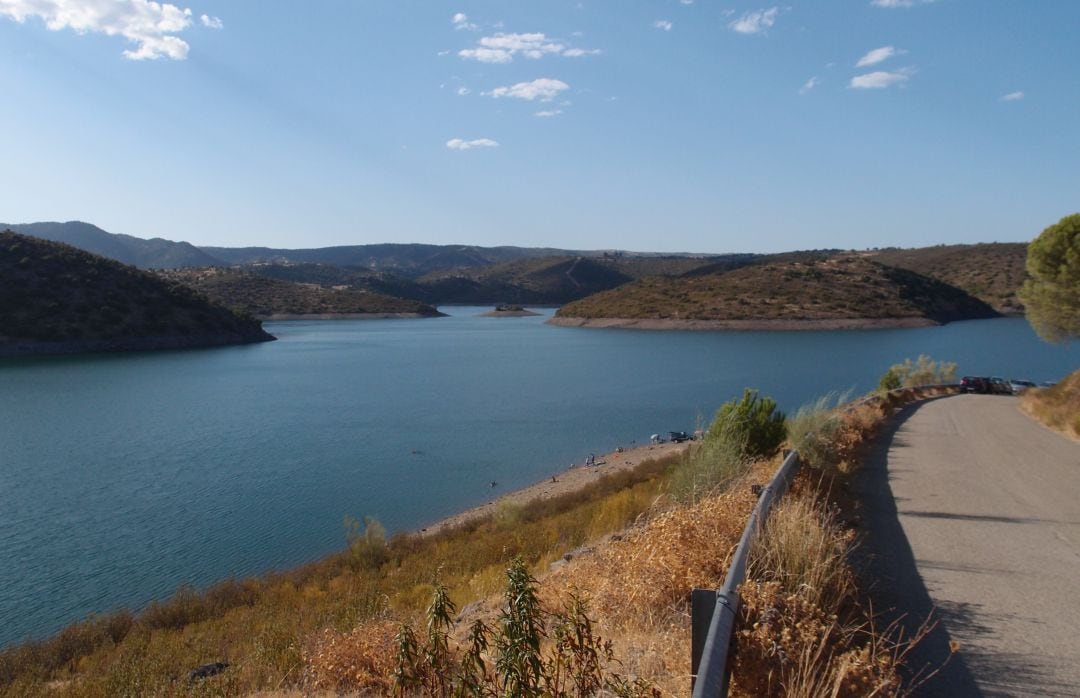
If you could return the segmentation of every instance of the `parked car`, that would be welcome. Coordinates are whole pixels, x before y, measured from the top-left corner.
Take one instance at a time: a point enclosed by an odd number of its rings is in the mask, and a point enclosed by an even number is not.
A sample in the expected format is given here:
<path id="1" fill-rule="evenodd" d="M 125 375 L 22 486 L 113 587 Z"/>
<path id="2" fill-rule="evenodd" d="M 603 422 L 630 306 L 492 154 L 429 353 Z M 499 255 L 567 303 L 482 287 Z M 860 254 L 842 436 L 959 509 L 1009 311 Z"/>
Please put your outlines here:
<path id="1" fill-rule="evenodd" d="M 1031 381 L 1015 379 L 1012 379 L 1009 383 L 1013 395 L 1018 395 L 1032 388 L 1036 387 L 1035 383 Z"/>
<path id="2" fill-rule="evenodd" d="M 1012 395 L 1012 389 L 1009 382 L 1002 378 L 994 376 L 989 378 L 989 392 L 993 394 L 1001 394 Z"/>
<path id="3" fill-rule="evenodd" d="M 990 392 L 990 387 L 988 379 L 983 377 L 965 376 L 960 380 L 960 390 L 964 393 L 978 393 L 982 394 Z"/>
<path id="4" fill-rule="evenodd" d="M 684 431 L 670 431 L 669 434 L 669 438 L 668 440 L 674 443 L 680 443 L 692 440 L 693 437 L 688 434 Z"/>

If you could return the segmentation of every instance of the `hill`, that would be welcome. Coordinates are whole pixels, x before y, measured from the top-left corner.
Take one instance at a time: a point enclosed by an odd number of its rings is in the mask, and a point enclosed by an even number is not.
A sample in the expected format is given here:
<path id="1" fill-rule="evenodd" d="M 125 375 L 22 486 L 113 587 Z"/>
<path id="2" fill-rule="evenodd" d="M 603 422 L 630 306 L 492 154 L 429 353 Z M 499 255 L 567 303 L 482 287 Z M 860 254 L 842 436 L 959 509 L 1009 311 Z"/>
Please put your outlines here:
<path id="1" fill-rule="evenodd" d="M 244 265 L 265 263 L 322 264 L 359 269 L 391 272 L 414 279 L 433 272 L 455 269 L 486 267 L 517 259 L 569 254 L 567 251 L 546 248 L 486 247 L 458 245 L 402 244 L 385 243 L 305 249 L 282 249 L 258 247 L 239 248 L 203 247 L 204 252 L 231 265 Z"/>
<path id="2" fill-rule="evenodd" d="M 196 347 L 246 343 L 273 340 L 272 336 L 263 331 L 259 322 L 213 304 L 189 288 L 162 280 L 151 274 L 65 245 L 7 231 L 0 234 L 0 347 L 0 356 Z"/>
<path id="3" fill-rule="evenodd" d="M 1023 306 L 1015 294 L 1026 278 L 1025 268 L 1027 245 L 1023 243 L 986 243 L 971 245 L 950 245 L 913 249 L 890 249 L 873 253 L 871 258 L 883 264 L 904 268 L 955 286 L 978 298 L 1003 313 L 1023 313 Z"/>
<path id="4" fill-rule="evenodd" d="M 903 269 L 889 267 L 858 256 L 846 255 L 805 256 L 799 261 L 764 262 L 720 273 L 648 278 L 565 305 L 557 312 L 554 324 L 651 326 L 638 321 L 663 321 L 655 326 L 680 326 L 794 329 L 808 327 L 851 327 L 938 324 L 961 319 L 992 317 L 997 314 L 989 305 L 948 284 Z"/>
<path id="5" fill-rule="evenodd" d="M 425 276 L 418 280 L 430 296 L 446 303 L 477 303 L 560 304 L 625 284 L 633 279 L 599 260 L 583 257 L 558 256 L 514 261 L 483 269 L 457 273 L 445 272 Z"/>
<path id="6" fill-rule="evenodd" d="M 145 269 L 155 268 L 202 267 L 220 264 L 218 260 L 186 242 L 176 242 L 159 238 L 144 239 L 126 235 L 109 233 L 93 225 L 77 221 L 63 223 L 53 222 L 8 225 L 0 223 L 0 230 L 9 229 L 22 234 L 62 243 L 130 265 Z"/>
<path id="7" fill-rule="evenodd" d="M 300 283 L 264 276 L 238 269 L 207 268 L 166 270 L 159 272 L 162 277 L 188 286 L 221 305 L 264 319 L 295 316 L 330 315 L 361 315 L 434 317 L 442 315 L 432 307 L 420 302 L 344 287 L 329 287 L 311 283 Z"/>

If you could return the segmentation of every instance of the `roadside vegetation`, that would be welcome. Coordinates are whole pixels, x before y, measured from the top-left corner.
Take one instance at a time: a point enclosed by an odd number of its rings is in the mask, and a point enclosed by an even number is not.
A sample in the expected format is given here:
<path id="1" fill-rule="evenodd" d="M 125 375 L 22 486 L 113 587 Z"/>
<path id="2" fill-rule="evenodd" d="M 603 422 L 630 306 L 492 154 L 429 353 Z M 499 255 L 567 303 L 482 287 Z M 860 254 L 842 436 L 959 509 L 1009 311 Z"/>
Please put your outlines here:
<path id="1" fill-rule="evenodd" d="M 930 385 L 938 385 L 955 382 L 957 366 L 956 362 L 936 361 L 926 355 L 920 355 L 914 363 L 909 357 L 904 362 L 891 366 L 881 379 L 879 385 L 879 390 L 885 392 L 903 387 L 909 388 Z"/>
<path id="2" fill-rule="evenodd" d="M 897 685 L 898 645 L 867 630 L 851 572 L 844 566 L 850 536 L 841 526 L 828 492 L 840 491 L 843 475 L 855 470 L 863 444 L 893 403 L 883 398 L 837 412 L 835 397 L 785 420 L 772 401 L 751 391 L 721 407 L 703 439 L 683 455 L 644 463 L 635 470 L 607 476 L 579 492 L 497 512 L 433 534 L 388 537 L 374 519 L 346 520 L 346 548 L 342 553 L 295 570 L 254 579 L 223 582 L 203 592 L 187 589 L 138 613 L 119 612 L 74 625 L 50 639 L 0 651 L 0 696 L 229 695 L 286 691 L 390 695 L 590 695 L 601 689 L 620 696 L 685 695 L 689 689 L 689 599 L 693 587 L 720 587 L 732 551 L 756 499 L 749 485 L 766 481 L 778 464 L 782 445 L 804 441 L 810 425 L 836 424 L 817 462 L 802 477 L 792 496 L 769 528 L 776 541 L 763 543 L 747 598 L 736 684 L 745 695 L 781 695 L 806 673 L 804 687 L 852 677 L 889 695 Z M 228 665 L 206 678 L 191 678 L 193 668 L 218 662 Z M 829 669 L 822 676 L 808 674 L 822 657 Z"/>
<path id="3" fill-rule="evenodd" d="M 1080 371 L 1074 371 L 1053 387 L 1032 389 L 1025 392 L 1021 399 L 1021 409 L 1048 427 L 1073 438 L 1080 438 Z"/>

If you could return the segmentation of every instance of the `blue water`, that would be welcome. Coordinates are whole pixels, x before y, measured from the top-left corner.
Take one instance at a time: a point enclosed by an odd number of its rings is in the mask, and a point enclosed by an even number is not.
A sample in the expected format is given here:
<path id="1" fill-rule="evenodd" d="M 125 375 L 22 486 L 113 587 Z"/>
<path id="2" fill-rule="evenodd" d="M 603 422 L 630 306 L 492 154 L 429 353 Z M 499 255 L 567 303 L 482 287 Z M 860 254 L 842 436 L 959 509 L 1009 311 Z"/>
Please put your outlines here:
<path id="1" fill-rule="evenodd" d="M 1080 348 L 1041 344 L 1022 319 L 963 322 L 939 328 L 870 331 L 777 333 L 646 332 L 555 328 L 536 318 L 480 318 L 475 308 L 451 308 L 448 319 L 269 323 L 277 343 L 220 349 L 0 362 L 0 644 L 50 632 L 89 613 L 166 597 L 182 582 L 204 587 L 213 581 L 293 566 L 343 547 L 343 516 L 375 515 L 390 531 L 416 528 L 493 497 L 488 482 L 499 481 L 498 493 L 543 479 L 589 454 L 644 441 L 655 431 L 692 429 L 747 385 L 759 388 L 788 411 L 830 390 L 871 390 L 888 365 L 922 353 L 957 361 L 962 373 L 1053 380 L 1080 366 Z"/>

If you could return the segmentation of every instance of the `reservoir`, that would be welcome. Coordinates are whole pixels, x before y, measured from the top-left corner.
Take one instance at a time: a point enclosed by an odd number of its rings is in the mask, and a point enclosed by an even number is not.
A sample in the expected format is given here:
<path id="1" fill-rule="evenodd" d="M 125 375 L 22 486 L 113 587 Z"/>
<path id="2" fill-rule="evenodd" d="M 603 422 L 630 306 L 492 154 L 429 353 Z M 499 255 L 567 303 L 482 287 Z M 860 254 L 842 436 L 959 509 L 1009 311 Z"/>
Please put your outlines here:
<path id="1" fill-rule="evenodd" d="M 959 373 L 1054 381 L 1080 366 L 1080 347 L 1046 345 L 1018 318 L 963 322 L 932 328 L 826 332 L 652 332 L 558 328 L 543 324 L 552 311 L 525 318 L 478 318 L 484 308 L 443 308 L 451 317 L 421 320 L 266 323 L 278 342 L 207 350 L 0 361 L 0 646 L 27 637 L 38 637 L 89 614 L 168 597 L 181 583 L 202 587 L 219 580 L 294 566 L 344 547 L 343 516 L 376 516 L 390 532 L 415 529 L 504 492 L 548 477 L 593 453 L 647 441 L 651 433 L 706 426 L 719 404 L 754 386 L 789 412 L 829 391 L 869 392 L 889 365 L 923 354 L 959 363 Z"/>

